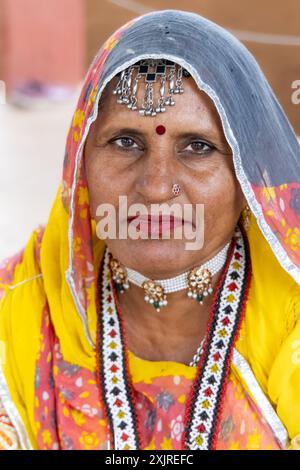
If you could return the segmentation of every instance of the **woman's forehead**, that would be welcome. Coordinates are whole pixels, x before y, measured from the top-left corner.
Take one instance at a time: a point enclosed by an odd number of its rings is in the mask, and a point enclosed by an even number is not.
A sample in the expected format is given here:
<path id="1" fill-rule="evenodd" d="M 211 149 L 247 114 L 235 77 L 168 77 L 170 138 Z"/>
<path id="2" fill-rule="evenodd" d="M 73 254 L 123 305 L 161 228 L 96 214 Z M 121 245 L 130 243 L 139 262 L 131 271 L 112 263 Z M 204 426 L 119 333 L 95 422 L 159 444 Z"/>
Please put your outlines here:
<path id="1" fill-rule="evenodd" d="M 152 116 L 141 116 L 138 111 L 132 111 L 126 104 L 118 102 L 118 96 L 113 93 L 121 77 L 114 77 L 106 86 L 101 97 L 99 110 L 98 121 L 102 123 L 102 127 L 109 125 L 117 127 L 126 127 L 130 123 L 137 123 L 141 128 L 152 127 L 161 123 L 170 128 L 174 125 L 186 126 L 195 129 L 200 127 L 210 133 L 220 131 L 221 127 L 221 122 L 218 113 L 212 100 L 204 91 L 199 89 L 192 76 L 183 78 L 182 86 L 184 91 L 183 93 L 174 95 L 174 106 L 165 106 L 165 112 Z M 145 96 L 146 88 L 147 84 L 141 82 L 137 91 L 137 97 L 140 104 Z M 154 96 L 159 98 L 160 82 L 153 83 Z"/>

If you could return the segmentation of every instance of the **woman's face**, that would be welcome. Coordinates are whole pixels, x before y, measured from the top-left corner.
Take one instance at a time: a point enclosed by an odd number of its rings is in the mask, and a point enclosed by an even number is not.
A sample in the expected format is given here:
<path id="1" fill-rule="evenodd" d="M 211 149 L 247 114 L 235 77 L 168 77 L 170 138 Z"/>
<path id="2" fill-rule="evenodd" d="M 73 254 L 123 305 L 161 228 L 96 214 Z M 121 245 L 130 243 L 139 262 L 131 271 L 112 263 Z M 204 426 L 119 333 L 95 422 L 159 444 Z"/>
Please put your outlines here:
<path id="1" fill-rule="evenodd" d="M 153 117 L 143 117 L 116 102 L 116 96 L 112 94 L 116 79 L 111 82 L 103 94 L 98 118 L 91 127 L 85 147 L 85 163 L 92 215 L 98 223 L 100 219 L 96 214 L 98 205 L 109 203 L 115 207 L 117 220 L 119 220 L 119 196 L 127 196 L 127 206 L 138 203 L 143 204 L 151 212 L 151 204 L 179 204 L 183 208 L 186 203 L 193 208 L 193 222 L 196 223 L 196 204 L 204 204 L 204 243 L 201 249 L 186 249 L 187 238 L 176 239 L 171 235 L 167 240 L 161 237 L 142 239 L 107 239 L 106 242 L 113 255 L 122 263 L 153 278 L 170 277 L 201 264 L 216 254 L 231 238 L 245 201 L 234 171 L 231 149 L 225 138 L 219 116 L 210 98 L 198 89 L 192 78 L 184 78 L 184 94 L 175 96 L 175 106 L 167 108 L 166 112 Z M 178 183 L 182 191 L 177 198 L 172 192 L 173 183 Z M 165 126 L 166 132 L 160 136 L 156 131 L 157 126 Z M 144 87 L 140 86 L 139 99 L 144 95 Z M 158 88 L 154 89 L 158 97 Z"/>

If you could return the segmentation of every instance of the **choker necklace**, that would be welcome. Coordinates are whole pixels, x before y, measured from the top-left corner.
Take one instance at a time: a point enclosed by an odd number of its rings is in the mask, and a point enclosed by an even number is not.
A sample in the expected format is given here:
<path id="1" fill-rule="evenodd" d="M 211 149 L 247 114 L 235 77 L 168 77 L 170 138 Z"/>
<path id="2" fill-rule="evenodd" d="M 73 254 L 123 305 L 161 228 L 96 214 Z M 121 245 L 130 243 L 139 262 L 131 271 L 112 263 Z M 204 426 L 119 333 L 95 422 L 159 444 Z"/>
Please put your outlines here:
<path id="1" fill-rule="evenodd" d="M 202 265 L 194 268 L 173 278 L 158 280 L 151 280 L 140 273 L 130 268 L 125 267 L 116 259 L 111 256 L 110 261 L 110 265 L 117 290 L 123 294 L 129 287 L 130 282 L 144 289 L 144 300 L 148 303 L 152 304 L 155 309 L 159 312 L 161 307 L 166 306 L 168 302 L 166 295 L 167 294 L 187 289 L 187 296 L 198 301 L 202 305 L 204 298 L 213 292 L 212 283 L 212 277 L 223 268 L 225 264 L 230 243 L 227 243 L 215 256 Z"/>
<path id="2" fill-rule="evenodd" d="M 181 436 L 181 450 L 214 450 L 216 446 L 225 391 L 227 385 L 233 351 L 244 315 L 251 278 L 251 263 L 246 235 L 239 230 L 239 236 L 234 237 L 226 263 L 215 290 L 214 298 L 211 308 L 202 353 L 198 363 L 195 377 L 186 404 L 184 420 L 184 430 Z M 129 367 L 128 350 L 123 315 L 118 302 L 116 284 L 113 280 L 109 254 L 106 249 L 103 257 L 99 274 L 97 337 L 97 363 L 96 374 L 100 397 L 103 399 L 109 426 L 109 448 L 117 450 L 140 450 L 145 446 L 141 433 L 141 423 Z"/>

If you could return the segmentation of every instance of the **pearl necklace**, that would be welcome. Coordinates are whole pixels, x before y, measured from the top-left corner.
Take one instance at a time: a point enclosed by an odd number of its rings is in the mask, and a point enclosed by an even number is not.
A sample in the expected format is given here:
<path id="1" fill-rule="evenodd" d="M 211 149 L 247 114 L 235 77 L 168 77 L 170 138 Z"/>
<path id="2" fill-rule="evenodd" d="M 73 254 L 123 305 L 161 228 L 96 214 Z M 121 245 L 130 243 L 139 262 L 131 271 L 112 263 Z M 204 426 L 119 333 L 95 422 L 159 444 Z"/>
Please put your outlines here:
<path id="1" fill-rule="evenodd" d="M 110 264 L 113 274 L 113 278 L 120 293 L 124 293 L 130 287 L 129 282 L 130 282 L 144 289 L 144 300 L 148 303 L 152 304 L 157 311 L 160 311 L 160 308 L 168 304 L 166 295 L 175 292 L 186 289 L 188 297 L 195 299 L 202 305 L 204 298 L 213 292 L 212 283 L 212 279 L 213 275 L 220 271 L 224 266 L 226 261 L 230 243 L 227 243 L 215 256 L 200 266 L 196 267 L 173 278 L 156 280 L 152 280 L 140 273 L 130 268 L 121 265 L 119 261 L 114 259 L 111 254 Z"/>
<path id="2" fill-rule="evenodd" d="M 189 288 L 188 281 L 189 270 L 175 277 L 167 279 L 155 280 L 154 282 L 161 285 L 163 287 L 166 294 L 175 292 Z M 221 270 L 225 264 L 230 243 L 227 243 L 219 253 L 198 268 L 207 269 L 211 272 L 212 276 Z M 151 280 L 142 274 L 130 268 L 126 268 L 128 280 L 137 286 L 142 287 L 144 282 Z"/>

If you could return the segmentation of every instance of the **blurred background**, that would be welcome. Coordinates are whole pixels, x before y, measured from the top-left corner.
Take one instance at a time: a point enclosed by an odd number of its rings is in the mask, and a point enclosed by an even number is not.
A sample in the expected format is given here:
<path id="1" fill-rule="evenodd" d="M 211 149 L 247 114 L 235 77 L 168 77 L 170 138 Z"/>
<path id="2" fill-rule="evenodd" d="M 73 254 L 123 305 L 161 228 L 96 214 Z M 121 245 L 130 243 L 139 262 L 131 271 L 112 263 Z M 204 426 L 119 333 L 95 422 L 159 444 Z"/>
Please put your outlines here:
<path id="1" fill-rule="evenodd" d="M 0 0 L 0 252 L 0 260 L 19 250 L 26 242 L 32 230 L 38 225 L 46 222 L 60 180 L 66 135 L 82 82 L 90 62 L 103 42 L 113 31 L 133 17 L 158 9 L 182 9 L 198 13 L 218 23 L 238 37 L 255 56 L 276 94 L 298 135 L 300 135 L 300 105 L 292 102 L 292 83 L 300 79 L 300 0 L 194 0 L 176 1 L 140 0 Z"/>

